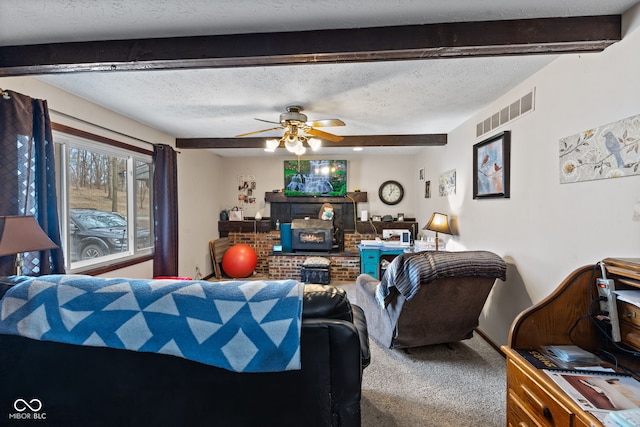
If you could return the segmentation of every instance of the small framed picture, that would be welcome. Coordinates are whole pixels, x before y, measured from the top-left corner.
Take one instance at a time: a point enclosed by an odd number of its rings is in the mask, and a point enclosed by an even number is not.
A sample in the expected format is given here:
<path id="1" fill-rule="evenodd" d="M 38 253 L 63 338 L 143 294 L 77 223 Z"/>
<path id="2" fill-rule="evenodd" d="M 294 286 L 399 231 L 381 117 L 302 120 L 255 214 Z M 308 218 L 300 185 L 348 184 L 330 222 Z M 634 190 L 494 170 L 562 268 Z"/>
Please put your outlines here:
<path id="1" fill-rule="evenodd" d="M 426 181 L 425 183 L 425 187 L 424 198 L 429 198 L 431 197 L 430 186 L 430 181 Z"/>
<path id="2" fill-rule="evenodd" d="M 473 198 L 510 198 L 510 131 L 505 131 L 489 138 L 473 146 Z"/>
<path id="3" fill-rule="evenodd" d="M 454 169 L 443 173 L 439 176 L 439 195 L 442 196 L 456 195 L 456 170 Z"/>
<path id="4" fill-rule="evenodd" d="M 422 169 L 419 169 L 419 181 L 424 181 L 425 179 L 425 172 L 424 168 L 420 168 Z"/>

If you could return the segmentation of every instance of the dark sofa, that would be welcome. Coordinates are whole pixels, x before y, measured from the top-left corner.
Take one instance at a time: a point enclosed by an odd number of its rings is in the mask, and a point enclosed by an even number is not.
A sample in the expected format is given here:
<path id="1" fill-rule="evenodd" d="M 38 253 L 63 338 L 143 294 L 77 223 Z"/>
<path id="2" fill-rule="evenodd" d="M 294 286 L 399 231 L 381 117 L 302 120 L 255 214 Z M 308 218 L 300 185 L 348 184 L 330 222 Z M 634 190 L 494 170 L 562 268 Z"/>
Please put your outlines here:
<path id="1" fill-rule="evenodd" d="M 349 303 L 345 291 L 338 287 L 305 284 L 301 336 L 301 370 L 263 373 L 238 373 L 169 355 L 40 341 L 13 335 L 0 335 L 0 425 L 81 426 L 360 426 L 361 374 L 369 362 L 368 338 L 365 318 L 361 309 Z"/>

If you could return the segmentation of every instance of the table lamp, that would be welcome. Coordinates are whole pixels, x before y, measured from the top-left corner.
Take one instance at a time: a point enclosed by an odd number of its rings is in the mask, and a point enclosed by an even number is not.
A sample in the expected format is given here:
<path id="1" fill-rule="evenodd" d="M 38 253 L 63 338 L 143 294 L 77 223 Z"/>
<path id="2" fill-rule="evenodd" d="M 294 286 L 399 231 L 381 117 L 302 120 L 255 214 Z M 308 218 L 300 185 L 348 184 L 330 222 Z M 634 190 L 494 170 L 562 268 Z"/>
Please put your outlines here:
<path id="1" fill-rule="evenodd" d="M 20 276 L 23 264 L 21 254 L 27 252 L 56 248 L 57 246 L 44 232 L 37 222 L 34 216 L 0 216 L 0 256 L 12 255 L 16 254 L 16 275 Z"/>
<path id="2" fill-rule="evenodd" d="M 436 234 L 436 251 L 438 251 L 438 233 L 441 232 L 447 234 L 452 234 L 452 232 L 449 225 L 448 216 L 445 214 L 434 212 L 426 225 L 423 229 L 428 230 L 434 231 Z"/>

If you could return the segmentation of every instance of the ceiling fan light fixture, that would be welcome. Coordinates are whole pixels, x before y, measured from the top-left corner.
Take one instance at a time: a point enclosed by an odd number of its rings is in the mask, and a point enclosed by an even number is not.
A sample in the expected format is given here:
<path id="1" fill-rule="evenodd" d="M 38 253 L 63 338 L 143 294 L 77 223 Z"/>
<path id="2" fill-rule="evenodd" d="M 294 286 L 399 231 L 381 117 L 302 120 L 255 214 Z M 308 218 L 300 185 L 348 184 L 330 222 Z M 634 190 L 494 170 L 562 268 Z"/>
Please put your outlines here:
<path id="1" fill-rule="evenodd" d="M 313 150 L 311 151 L 315 151 L 319 150 L 322 144 L 322 142 L 320 139 L 314 138 L 309 138 L 307 142 L 310 147 Z"/>
<path id="2" fill-rule="evenodd" d="M 284 135 L 280 138 L 273 138 L 265 139 L 265 152 L 275 152 L 277 148 L 283 147 L 289 152 L 299 156 L 305 153 L 308 147 L 315 152 L 321 148 L 323 139 L 335 142 L 341 141 L 343 137 L 327 132 L 316 129 L 316 127 L 331 126 L 344 126 L 345 124 L 341 119 L 327 119 L 312 121 L 307 121 L 307 116 L 301 113 L 302 107 L 294 105 L 286 106 L 287 112 L 280 115 L 280 126 L 260 130 L 236 135 L 236 137 L 245 137 L 259 133 L 277 130 L 284 129 Z M 272 122 L 268 120 L 256 119 L 262 121 L 270 123 L 278 124 L 278 122 Z"/>
<path id="3" fill-rule="evenodd" d="M 300 149 L 301 147 L 304 148 L 298 136 L 291 133 L 289 133 L 284 139 L 284 143 L 285 147 L 289 152 L 294 153 Z"/>
<path id="4" fill-rule="evenodd" d="M 275 150 L 279 147 L 280 143 L 281 142 L 277 139 L 267 139 L 266 142 L 266 146 L 265 151 L 270 152 L 275 152 Z"/>

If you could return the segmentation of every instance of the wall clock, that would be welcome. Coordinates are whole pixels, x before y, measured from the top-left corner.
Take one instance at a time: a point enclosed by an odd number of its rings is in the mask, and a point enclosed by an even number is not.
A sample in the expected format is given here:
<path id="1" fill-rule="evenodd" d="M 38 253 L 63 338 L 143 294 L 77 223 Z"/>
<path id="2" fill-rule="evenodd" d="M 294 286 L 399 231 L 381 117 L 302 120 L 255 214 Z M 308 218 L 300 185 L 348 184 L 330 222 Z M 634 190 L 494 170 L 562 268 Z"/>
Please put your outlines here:
<path id="1" fill-rule="evenodd" d="M 398 182 L 393 180 L 389 180 L 381 184 L 378 194 L 382 202 L 388 205 L 394 205 L 399 203 L 402 199 L 404 195 L 404 190 L 402 185 Z"/>

